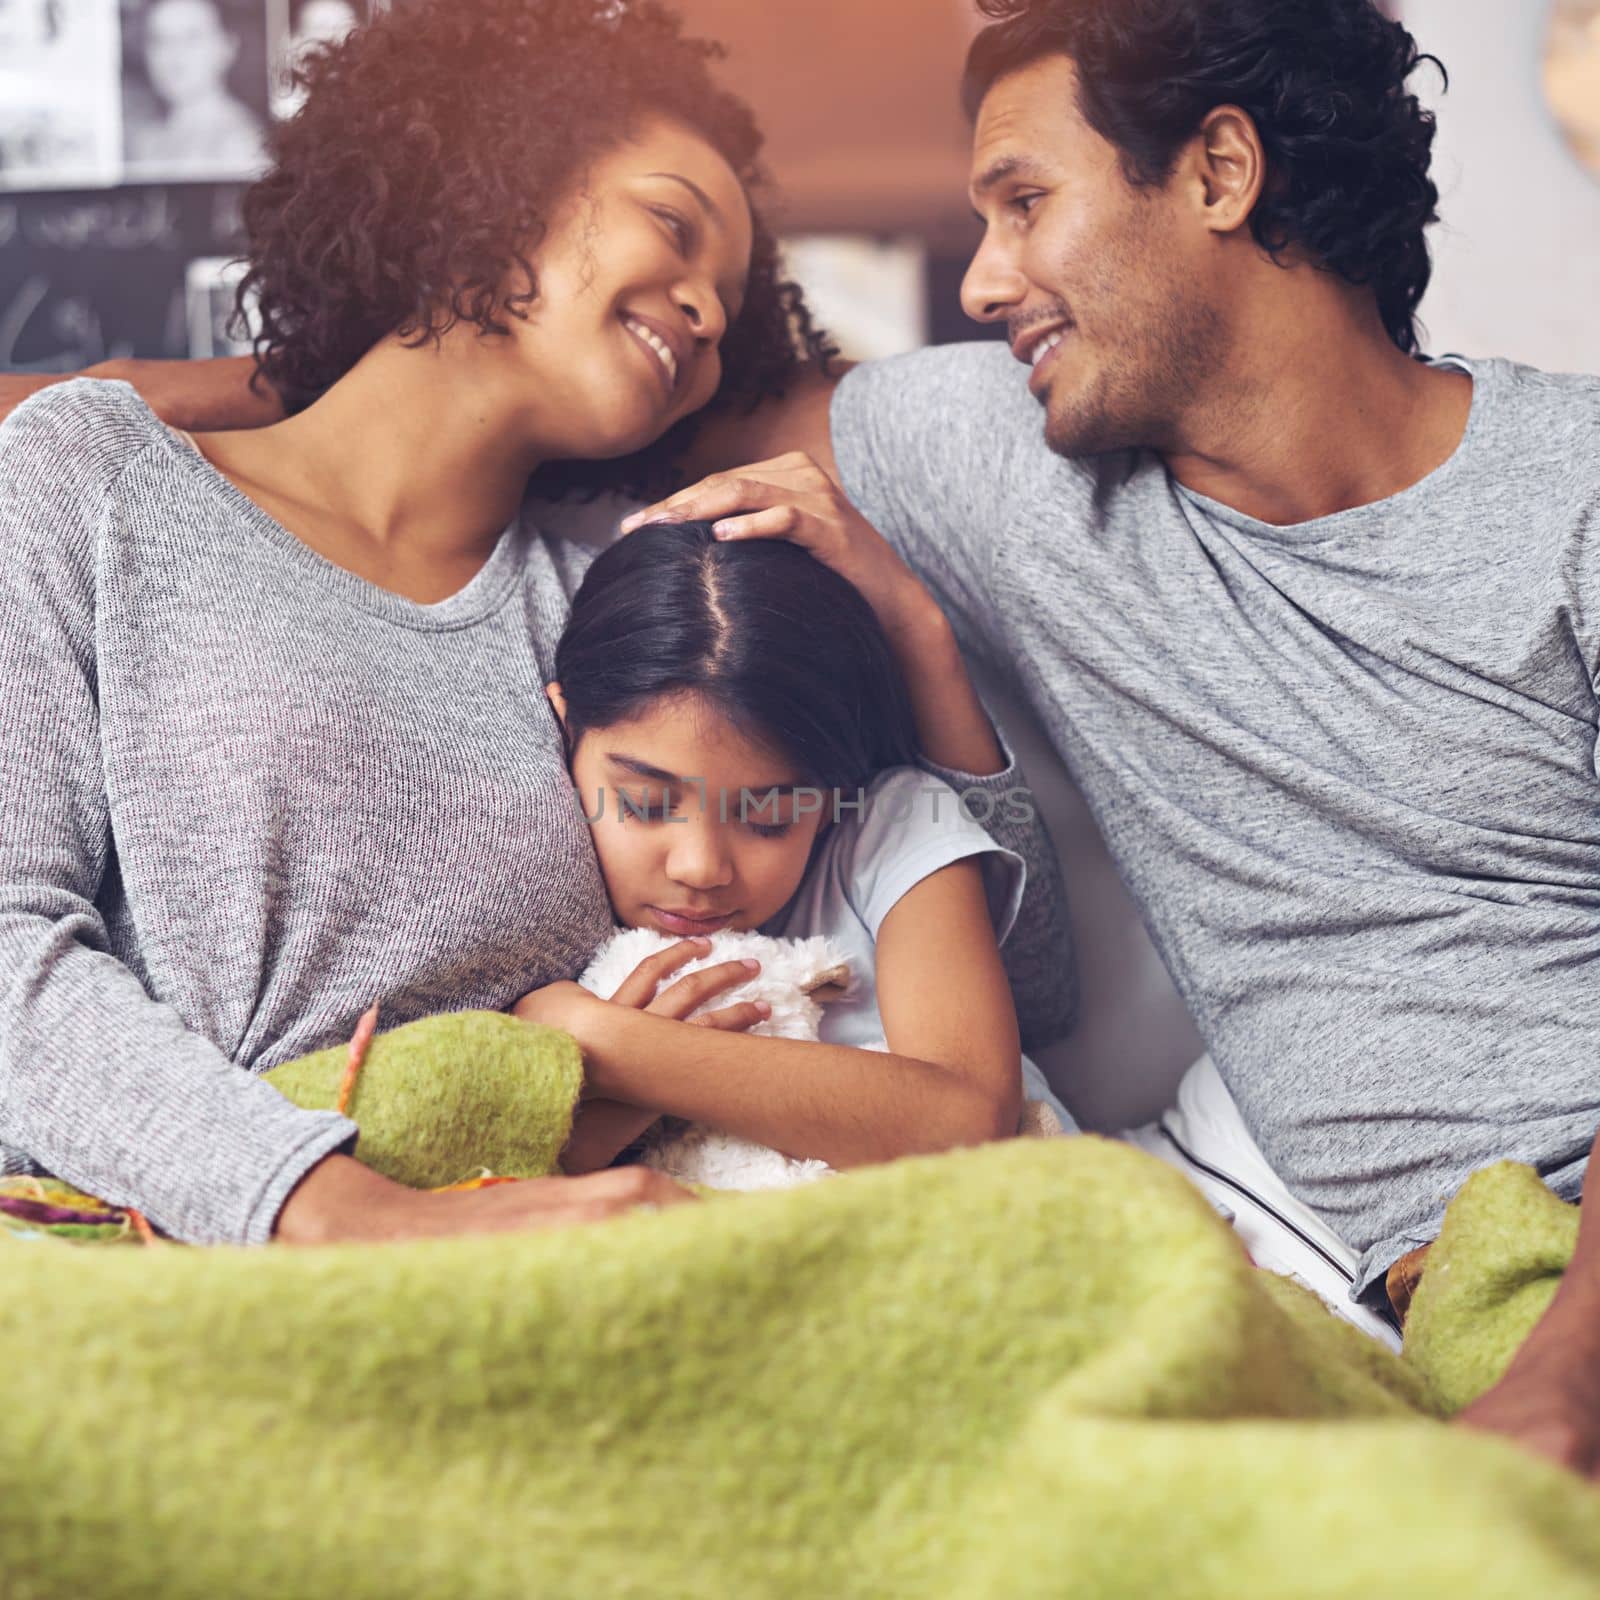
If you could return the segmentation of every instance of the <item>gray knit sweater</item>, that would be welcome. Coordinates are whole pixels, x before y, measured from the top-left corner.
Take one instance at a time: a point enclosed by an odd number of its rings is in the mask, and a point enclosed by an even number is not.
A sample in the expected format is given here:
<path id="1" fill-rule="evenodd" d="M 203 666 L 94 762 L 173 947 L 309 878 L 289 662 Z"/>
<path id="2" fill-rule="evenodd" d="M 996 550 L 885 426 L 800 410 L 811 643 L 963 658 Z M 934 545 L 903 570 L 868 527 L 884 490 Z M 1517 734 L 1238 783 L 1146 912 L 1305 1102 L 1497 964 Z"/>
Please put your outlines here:
<path id="1" fill-rule="evenodd" d="M 443 1009 L 504 1008 L 538 986 L 575 975 L 611 928 L 609 905 L 543 692 L 571 595 L 593 553 L 514 524 L 475 579 L 448 601 L 423 606 L 368 583 L 312 552 L 164 427 L 129 386 L 79 381 L 46 389 L 0 424 L 0 1170 L 36 1165 L 114 1202 L 136 1206 L 176 1237 L 195 1242 L 265 1242 L 293 1185 L 326 1154 L 352 1147 L 356 1130 L 343 1116 L 297 1109 L 256 1074 L 349 1036 L 362 1010 L 381 997 L 385 1028 Z M 1070 976 L 1055 863 L 1039 828 L 1000 826 L 995 834 L 1025 856 L 1033 882 L 1012 946 L 1026 1015 L 1059 1014 Z M 1016 772 L 952 782 L 1006 789 Z"/>
<path id="2" fill-rule="evenodd" d="M 466 589 L 442 603 L 421 606 L 356 578 L 297 541 L 163 426 L 128 386 L 77 381 L 43 391 L 0 426 L 0 1142 L 88 1191 L 143 1209 L 157 1225 L 191 1242 L 265 1242 L 288 1192 L 311 1165 L 355 1138 L 346 1118 L 298 1110 L 254 1073 L 349 1036 L 362 1009 L 381 996 L 385 1028 L 440 1010 L 506 1007 L 533 988 L 575 974 L 611 926 L 604 889 L 543 692 L 581 553 L 512 527 Z"/>

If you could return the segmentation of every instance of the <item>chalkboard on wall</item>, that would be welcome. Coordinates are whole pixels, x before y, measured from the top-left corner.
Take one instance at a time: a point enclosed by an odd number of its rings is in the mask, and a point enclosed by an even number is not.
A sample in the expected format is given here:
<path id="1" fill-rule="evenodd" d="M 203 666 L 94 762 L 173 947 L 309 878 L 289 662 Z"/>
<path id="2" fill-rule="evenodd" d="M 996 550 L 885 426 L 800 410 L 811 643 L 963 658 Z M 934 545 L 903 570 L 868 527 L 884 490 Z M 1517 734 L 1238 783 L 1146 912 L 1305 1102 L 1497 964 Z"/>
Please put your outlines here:
<path id="1" fill-rule="evenodd" d="M 320 41 L 337 39 L 369 14 L 370 0 L 0 0 L 0 370 L 69 371 L 112 357 L 176 357 L 227 353 L 239 347 L 225 332 L 241 246 L 240 203 L 245 185 L 261 170 L 264 135 L 272 117 L 294 113 L 286 69 L 297 53 Z"/>
<path id="2" fill-rule="evenodd" d="M 238 186 L 184 185 L 56 194 L 0 195 L 0 368 L 67 372 L 113 357 L 169 357 L 227 352 L 209 321 L 211 348 L 197 348 L 198 314 L 225 292 L 227 261 L 239 249 Z"/>

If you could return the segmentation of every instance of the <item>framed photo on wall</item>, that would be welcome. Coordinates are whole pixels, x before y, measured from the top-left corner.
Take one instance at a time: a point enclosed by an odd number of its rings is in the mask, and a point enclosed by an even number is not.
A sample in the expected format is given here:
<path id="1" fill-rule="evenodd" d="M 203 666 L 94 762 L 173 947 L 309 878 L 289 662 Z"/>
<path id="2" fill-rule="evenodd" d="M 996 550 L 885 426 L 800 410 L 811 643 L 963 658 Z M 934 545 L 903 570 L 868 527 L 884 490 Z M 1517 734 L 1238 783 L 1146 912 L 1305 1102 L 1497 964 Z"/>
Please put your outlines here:
<path id="1" fill-rule="evenodd" d="M 294 115 L 303 101 L 304 93 L 292 84 L 294 66 L 318 46 L 337 44 L 371 16 L 375 7 L 369 0 L 287 0 L 286 28 L 277 54 L 272 89 L 272 109 L 275 116 L 285 118 Z"/>
<path id="2" fill-rule="evenodd" d="M 118 0 L 0 0 L 0 191 L 83 188 L 116 183 L 121 171 L 121 110 L 118 86 L 120 35 Z"/>
<path id="3" fill-rule="evenodd" d="M 270 101 L 271 41 L 279 5 L 255 0 L 121 0 L 121 84 L 124 179 L 136 182 L 249 180 L 263 170 Z"/>

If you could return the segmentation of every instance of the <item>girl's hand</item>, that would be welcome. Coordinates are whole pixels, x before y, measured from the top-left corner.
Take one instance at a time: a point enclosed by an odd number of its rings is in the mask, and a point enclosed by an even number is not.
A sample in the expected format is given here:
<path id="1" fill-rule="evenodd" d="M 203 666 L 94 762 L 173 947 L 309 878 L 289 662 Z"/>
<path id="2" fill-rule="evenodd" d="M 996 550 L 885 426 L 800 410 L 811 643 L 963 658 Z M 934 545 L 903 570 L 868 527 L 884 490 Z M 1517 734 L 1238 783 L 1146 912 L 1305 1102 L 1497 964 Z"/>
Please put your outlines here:
<path id="1" fill-rule="evenodd" d="M 620 526 L 625 535 L 650 522 L 712 521 L 719 539 L 781 538 L 795 543 L 852 583 L 872 606 L 892 639 L 945 621 L 935 602 L 904 560 L 850 503 L 831 477 L 807 454 L 795 452 L 729 472 L 716 474 L 624 520 Z"/>
<path id="2" fill-rule="evenodd" d="M 549 984 L 518 1001 L 511 1012 L 521 1020 L 564 1029 L 586 1050 L 597 1026 L 603 1023 L 607 1006 L 622 1005 L 671 1019 L 728 1031 L 742 1031 L 765 1019 L 771 1008 L 763 1002 L 745 1002 L 691 1018 L 690 1013 L 718 994 L 750 979 L 759 969 L 759 962 L 750 959 L 727 961 L 688 975 L 656 994 L 657 987 L 671 972 L 710 951 L 709 939 L 685 940 L 650 956 L 640 963 L 607 1001 L 571 981 Z"/>
<path id="3" fill-rule="evenodd" d="M 512 1013 L 527 1022 L 544 1022 L 572 1034 L 584 1056 L 584 1095 L 588 1099 L 621 1099 L 643 1118 L 633 1138 L 658 1117 L 660 1110 L 651 1110 L 648 1084 L 620 1097 L 608 1081 L 614 1061 L 631 1061 L 637 1066 L 649 1055 L 645 1043 L 619 1023 L 622 1012 L 638 1011 L 671 1021 L 738 1034 L 771 1016 L 772 1007 L 763 1000 L 747 1000 L 693 1017 L 691 1011 L 756 975 L 763 964 L 754 960 L 718 963 L 680 979 L 655 994 L 663 979 L 710 950 L 710 939 L 685 939 L 640 961 L 607 1001 L 574 984 L 546 984 L 512 1006 Z"/>
<path id="4" fill-rule="evenodd" d="M 658 985 L 671 973 L 690 961 L 705 956 L 711 948 L 711 940 L 697 937 L 666 948 L 643 960 L 613 994 L 610 1003 L 628 1006 L 695 1025 L 729 1031 L 743 1031 L 770 1016 L 770 1006 L 764 1002 L 745 1002 L 697 1016 L 689 1015 L 712 997 L 752 978 L 760 969 L 760 962 L 750 958 L 729 961 L 692 973 L 656 993 Z"/>
<path id="5" fill-rule="evenodd" d="M 770 1007 L 766 1002 L 743 1002 L 696 1016 L 689 1015 L 719 993 L 749 980 L 760 969 L 760 962 L 748 958 L 720 963 L 683 977 L 657 993 L 658 986 L 676 969 L 710 952 L 711 941 L 697 937 L 666 948 L 644 959 L 606 1001 L 572 982 L 550 984 L 519 1001 L 512 1011 L 519 1018 L 565 1029 L 577 1041 L 585 1059 L 584 1108 L 604 1107 L 600 1115 L 586 1118 L 582 1109 L 563 1161 L 564 1171 L 581 1173 L 604 1165 L 655 1122 L 660 1111 L 634 1102 L 618 1102 L 603 1085 L 606 1025 L 616 1005 L 719 1031 L 744 1031 L 770 1016 Z"/>

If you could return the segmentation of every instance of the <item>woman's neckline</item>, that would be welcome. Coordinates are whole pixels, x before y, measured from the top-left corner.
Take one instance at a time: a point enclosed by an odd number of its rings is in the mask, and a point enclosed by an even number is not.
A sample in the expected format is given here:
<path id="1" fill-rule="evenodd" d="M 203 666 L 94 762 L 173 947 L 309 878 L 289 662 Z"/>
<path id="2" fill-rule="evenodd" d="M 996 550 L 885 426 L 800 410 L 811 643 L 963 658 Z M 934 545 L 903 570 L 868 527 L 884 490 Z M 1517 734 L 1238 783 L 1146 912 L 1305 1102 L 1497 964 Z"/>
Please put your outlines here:
<path id="1" fill-rule="evenodd" d="M 252 498 L 206 456 L 190 432 L 159 423 L 172 449 L 192 473 L 258 534 L 311 578 L 349 602 L 388 621 L 420 631 L 449 631 L 471 626 L 496 612 L 504 603 L 523 564 L 527 541 L 518 519 L 513 519 L 501 533 L 484 563 L 468 582 L 453 594 L 436 602 L 416 601 L 353 572 L 311 546 Z"/>

